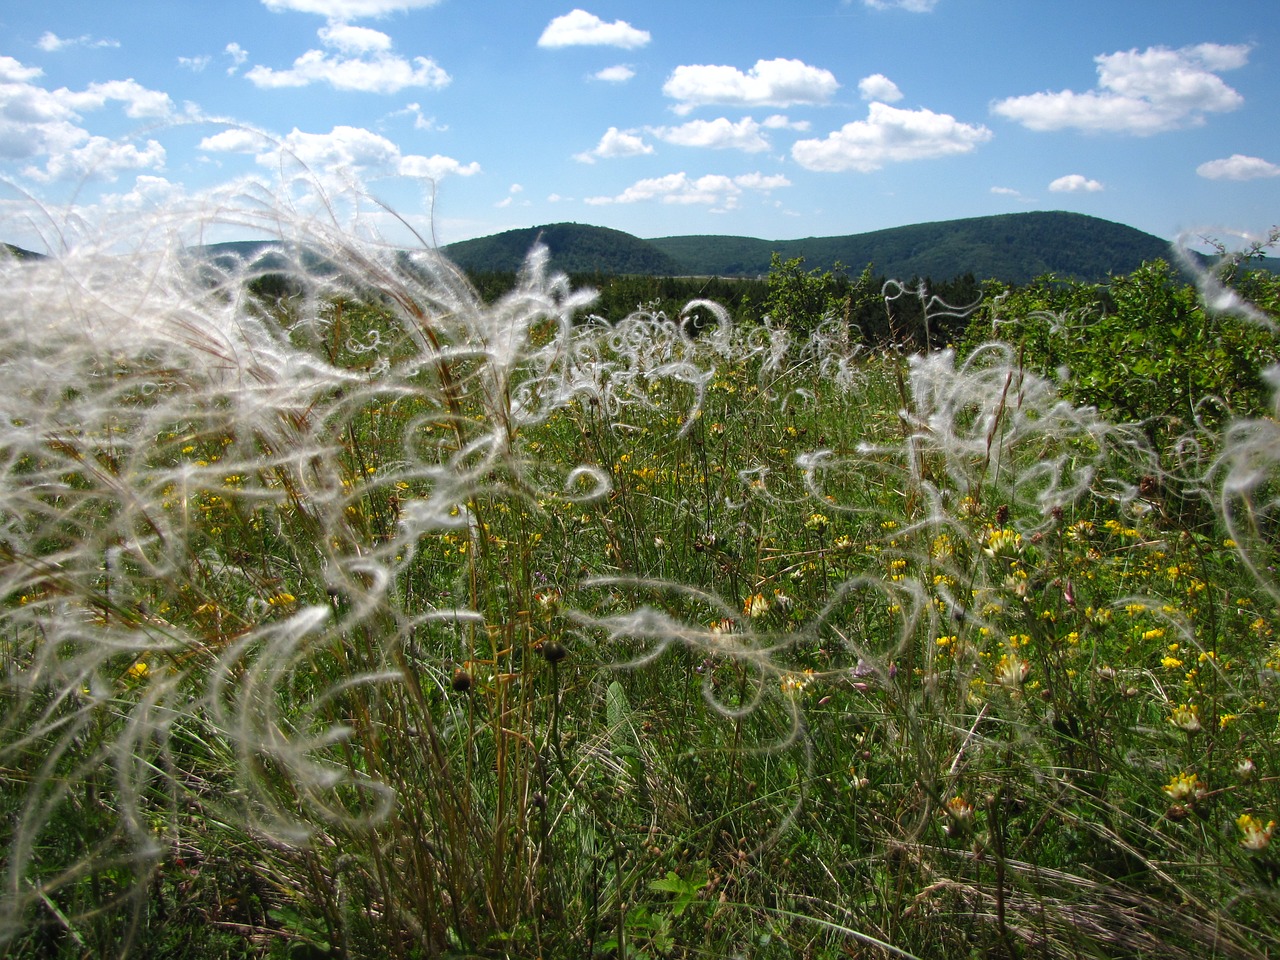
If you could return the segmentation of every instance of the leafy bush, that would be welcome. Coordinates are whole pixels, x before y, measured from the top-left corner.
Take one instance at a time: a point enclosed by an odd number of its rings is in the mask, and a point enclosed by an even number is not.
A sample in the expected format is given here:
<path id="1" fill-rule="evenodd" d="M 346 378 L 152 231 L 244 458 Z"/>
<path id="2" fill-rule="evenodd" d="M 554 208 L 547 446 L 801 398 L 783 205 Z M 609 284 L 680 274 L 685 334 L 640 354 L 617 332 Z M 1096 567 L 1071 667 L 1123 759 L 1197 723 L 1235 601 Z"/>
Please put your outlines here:
<path id="1" fill-rule="evenodd" d="M 1269 332 L 1236 316 L 1205 309 L 1194 286 L 1180 279 L 1165 261 L 1150 261 L 1131 274 L 1116 277 L 1104 288 L 1043 278 L 1021 289 L 989 289 L 982 309 L 974 316 L 968 337 L 970 344 L 982 343 L 994 333 L 1018 347 L 1029 368 L 1060 377 L 1063 389 L 1077 402 L 1094 405 L 1117 421 L 1142 423 L 1154 440 L 1167 441 L 1199 428 L 1218 429 L 1233 415 L 1257 416 L 1269 408 L 1270 395 L 1261 373 L 1278 358 L 1275 342 Z M 1264 304 L 1275 299 L 1275 279 L 1252 273 L 1248 280 L 1250 294 Z"/>

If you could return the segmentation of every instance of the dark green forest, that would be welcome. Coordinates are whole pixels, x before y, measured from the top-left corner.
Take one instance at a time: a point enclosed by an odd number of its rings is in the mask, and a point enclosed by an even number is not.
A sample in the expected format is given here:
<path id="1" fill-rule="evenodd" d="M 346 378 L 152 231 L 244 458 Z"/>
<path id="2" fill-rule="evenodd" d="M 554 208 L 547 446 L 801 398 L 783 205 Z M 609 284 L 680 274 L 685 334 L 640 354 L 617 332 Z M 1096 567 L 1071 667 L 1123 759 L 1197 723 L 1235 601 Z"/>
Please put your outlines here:
<path id="1" fill-rule="evenodd" d="M 968 274 L 1019 284 L 1048 273 L 1075 280 L 1101 282 L 1112 274 L 1132 271 L 1145 261 L 1169 255 L 1169 242 L 1134 228 L 1093 217 L 1067 212 L 1031 212 L 912 225 L 847 236 L 773 241 L 735 236 L 684 236 L 643 240 L 620 231 L 579 224 L 559 224 L 521 229 L 448 245 L 442 251 L 468 272 L 514 272 L 537 240 L 548 246 L 553 267 L 570 274 L 645 274 L 761 278 L 770 271 L 775 253 L 786 261 L 802 257 L 811 269 L 832 270 L 838 265 L 874 264 L 877 271 L 889 277 L 956 277 Z"/>

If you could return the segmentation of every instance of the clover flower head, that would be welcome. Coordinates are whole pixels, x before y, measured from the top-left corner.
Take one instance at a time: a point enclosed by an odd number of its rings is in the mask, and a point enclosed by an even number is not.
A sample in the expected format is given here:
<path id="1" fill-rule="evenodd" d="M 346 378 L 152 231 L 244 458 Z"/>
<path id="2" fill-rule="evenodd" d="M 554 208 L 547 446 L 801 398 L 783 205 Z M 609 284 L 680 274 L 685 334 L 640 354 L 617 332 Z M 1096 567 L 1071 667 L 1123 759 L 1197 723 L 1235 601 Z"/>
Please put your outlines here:
<path id="1" fill-rule="evenodd" d="M 1014 558 L 1021 554 L 1023 547 L 1023 538 L 1018 532 L 1007 528 L 989 527 L 984 537 L 983 553 L 989 557 Z"/>
<path id="2" fill-rule="evenodd" d="M 1172 725 L 1190 734 L 1194 734 L 1200 732 L 1202 728 L 1199 715 L 1199 707 L 1194 704 L 1179 704 L 1173 708 L 1169 720 Z"/>
<path id="3" fill-rule="evenodd" d="M 1253 851 L 1260 851 L 1266 849 L 1269 844 L 1276 825 L 1274 820 L 1268 822 L 1264 825 L 1260 820 L 1249 814 L 1242 814 L 1237 818 L 1236 823 L 1242 835 L 1240 843 L 1246 849 Z"/>
<path id="4" fill-rule="evenodd" d="M 1206 792 L 1206 787 L 1195 772 L 1183 772 L 1173 776 L 1170 782 L 1161 789 L 1175 802 L 1193 801 L 1204 796 Z"/>
<path id="5" fill-rule="evenodd" d="M 1031 667 L 1028 662 L 1015 654 L 1003 654 L 995 669 L 997 681 L 1003 686 L 1010 689 L 1018 689 L 1029 676 Z"/>
<path id="6" fill-rule="evenodd" d="M 750 619 L 756 619 L 761 617 L 768 613 L 770 606 L 769 602 L 762 593 L 755 593 L 744 600 L 743 609 L 743 615 Z"/>

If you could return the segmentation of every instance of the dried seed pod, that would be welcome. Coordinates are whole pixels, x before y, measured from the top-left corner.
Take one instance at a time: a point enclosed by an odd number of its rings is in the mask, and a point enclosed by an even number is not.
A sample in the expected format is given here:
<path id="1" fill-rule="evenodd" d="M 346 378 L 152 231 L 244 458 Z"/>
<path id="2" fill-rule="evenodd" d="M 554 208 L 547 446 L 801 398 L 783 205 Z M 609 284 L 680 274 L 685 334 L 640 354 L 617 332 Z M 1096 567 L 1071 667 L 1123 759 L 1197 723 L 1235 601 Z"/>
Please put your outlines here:
<path id="1" fill-rule="evenodd" d="M 461 693 L 465 693 L 469 691 L 474 683 L 471 675 L 467 670 L 462 667 L 458 667 L 454 671 L 451 682 L 452 689 L 456 692 Z"/>
<path id="2" fill-rule="evenodd" d="M 542 642 L 539 647 L 539 651 L 541 655 L 548 663 L 555 664 L 563 660 L 567 655 L 567 651 L 563 644 L 554 640 L 548 640 Z"/>

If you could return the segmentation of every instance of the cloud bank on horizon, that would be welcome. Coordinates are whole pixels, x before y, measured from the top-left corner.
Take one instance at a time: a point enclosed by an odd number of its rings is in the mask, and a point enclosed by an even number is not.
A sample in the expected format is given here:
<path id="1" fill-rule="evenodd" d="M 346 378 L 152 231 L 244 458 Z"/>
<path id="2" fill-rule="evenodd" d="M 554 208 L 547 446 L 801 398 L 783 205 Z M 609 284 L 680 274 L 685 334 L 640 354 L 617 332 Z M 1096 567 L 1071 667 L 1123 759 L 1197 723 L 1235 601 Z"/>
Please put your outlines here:
<path id="1" fill-rule="evenodd" d="M 368 189 L 418 226 L 429 222 L 444 241 L 578 216 L 646 236 L 717 231 L 769 237 L 847 233 L 897 224 L 1019 210 L 1045 201 L 1171 236 L 1194 220 L 1264 230 L 1259 213 L 1280 221 L 1280 139 L 1266 107 L 1280 94 L 1280 71 L 1274 70 L 1280 31 L 1259 0 L 1245 0 L 1208 20 L 1187 0 L 1136 0 L 1122 9 L 1089 0 L 1072 7 L 1077 20 L 1042 29 L 1045 0 L 1018 12 L 988 0 L 800 0 L 784 8 L 754 0 L 618 15 L 615 1 L 549 13 L 520 7 L 497 19 L 456 0 L 229 0 L 178 26 L 156 0 L 107 11 L 82 0 L 53 7 L 28 6 L 5 15 L 8 39 L 0 47 L 0 169 L 13 195 L 73 206 L 79 217 L 106 217 L 251 183 L 287 166 L 306 170 L 320 184 Z M 1099 50 L 1098 30 L 1079 27 L 1094 14 L 1113 26 L 1115 42 Z"/>

